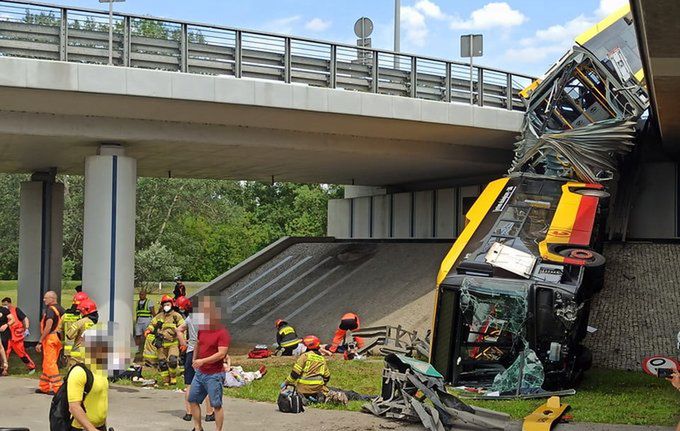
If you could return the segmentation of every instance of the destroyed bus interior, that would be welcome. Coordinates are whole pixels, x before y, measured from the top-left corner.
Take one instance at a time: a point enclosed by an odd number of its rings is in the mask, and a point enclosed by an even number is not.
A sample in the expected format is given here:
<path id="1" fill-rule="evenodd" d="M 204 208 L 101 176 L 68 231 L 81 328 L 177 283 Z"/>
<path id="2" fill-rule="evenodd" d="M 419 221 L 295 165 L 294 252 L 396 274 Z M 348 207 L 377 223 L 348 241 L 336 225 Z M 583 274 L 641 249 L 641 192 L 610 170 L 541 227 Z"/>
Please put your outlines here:
<path id="1" fill-rule="evenodd" d="M 590 297 L 601 287 L 604 259 L 599 252 L 602 222 L 605 215 L 606 197 L 601 191 L 601 186 L 525 174 L 494 181 L 487 187 L 468 213 L 468 224 L 447 258 L 452 267 L 446 273 L 439 286 L 431 361 L 447 380 L 457 385 L 491 388 L 500 392 L 563 388 L 573 383 L 591 363 L 589 353 L 580 343 L 586 334 Z"/>

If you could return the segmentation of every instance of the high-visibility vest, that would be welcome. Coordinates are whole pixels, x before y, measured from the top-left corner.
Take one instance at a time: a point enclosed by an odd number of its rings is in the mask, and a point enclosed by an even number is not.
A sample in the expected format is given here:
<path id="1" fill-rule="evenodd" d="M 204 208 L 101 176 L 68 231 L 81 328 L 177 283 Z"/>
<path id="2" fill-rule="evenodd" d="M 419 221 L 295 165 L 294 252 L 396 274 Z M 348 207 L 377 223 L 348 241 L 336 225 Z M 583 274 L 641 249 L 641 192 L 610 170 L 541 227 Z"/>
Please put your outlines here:
<path id="1" fill-rule="evenodd" d="M 14 322 L 11 328 L 11 339 L 14 341 L 19 341 L 24 339 L 24 335 L 25 329 L 22 321 L 18 318 L 17 311 L 17 307 L 9 305 L 10 314 L 14 317 Z"/>
<path id="2" fill-rule="evenodd" d="M 296 346 L 302 341 L 297 335 L 293 327 L 289 325 L 285 325 L 278 329 L 278 343 L 282 348 L 286 348 Z"/>
<path id="3" fill-rule="evenodd" d="M 149 299 L 144 299 L 146 300 L 138 300 L 137 306 L 136 309 L 136 316 L 138 319 L 141 318 L 151 318 L 152 316 L 150 309 L 149 311 L 148 303 Z"/>

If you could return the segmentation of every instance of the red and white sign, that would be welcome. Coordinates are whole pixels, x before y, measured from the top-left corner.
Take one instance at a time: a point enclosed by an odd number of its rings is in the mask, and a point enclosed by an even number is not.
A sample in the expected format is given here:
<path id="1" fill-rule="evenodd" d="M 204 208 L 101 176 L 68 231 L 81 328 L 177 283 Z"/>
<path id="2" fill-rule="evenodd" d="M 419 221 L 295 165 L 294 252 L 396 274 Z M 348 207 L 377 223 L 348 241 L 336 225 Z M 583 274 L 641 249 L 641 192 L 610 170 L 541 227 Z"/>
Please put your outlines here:
<path id="1" fill-rule="evenodd" d="M 651 356 L 643 359 L 642 364 L 642 368 L 644 372 L 650 375 L 657 377 L 658 375 L 658 370 L 663 368 L 668 369 L 676 370 L 680 370 L 680 363 L 675 359 L 669 357 L 661 356 Z"/>

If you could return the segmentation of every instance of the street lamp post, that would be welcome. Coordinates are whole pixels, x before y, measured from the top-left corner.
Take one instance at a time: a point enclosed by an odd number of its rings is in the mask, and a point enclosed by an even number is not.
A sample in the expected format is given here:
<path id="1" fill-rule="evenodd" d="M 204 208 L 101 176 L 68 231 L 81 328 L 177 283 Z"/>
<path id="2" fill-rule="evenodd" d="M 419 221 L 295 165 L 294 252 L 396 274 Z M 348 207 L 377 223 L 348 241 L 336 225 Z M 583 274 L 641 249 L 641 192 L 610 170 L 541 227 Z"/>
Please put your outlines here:
<path id="1" fill-rule="evenodd" d="M 400 49 L 400 11 L 401 5 L 400 7 L 401 1 L 399 0 L 395 0 L 394 19 L 395 20 L 394 25 L 394 68 L 395 70 L 399 68 L 399 62 L 397 54 L 399 53 Z"/>
<path id="2" fill-rule="evenodd" d="M 108 64 L 113 66 L 113 2 L 123 2 L 126 0 L 99 0 L 100 3 L 109 3 L 109 53 Z"/>

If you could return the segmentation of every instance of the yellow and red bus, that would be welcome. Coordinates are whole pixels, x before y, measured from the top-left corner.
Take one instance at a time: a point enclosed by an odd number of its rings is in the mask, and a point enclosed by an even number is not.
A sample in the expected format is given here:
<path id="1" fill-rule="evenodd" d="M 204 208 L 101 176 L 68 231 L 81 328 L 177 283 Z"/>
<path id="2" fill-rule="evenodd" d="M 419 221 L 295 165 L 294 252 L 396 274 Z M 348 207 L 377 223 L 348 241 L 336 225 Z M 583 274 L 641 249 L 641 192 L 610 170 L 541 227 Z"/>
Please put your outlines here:
<path id="1" fill-rule="evenodd" d="M 605 259 L 600 253 L 608 195 L 601 184 L 591 184 L 533 174 L 522 173 L 495 180 L 488 185 L 466 215 L 466 226 L 443 261 L 438 275 L 430 362 L 453 385 L 490 386 L 496 376 L 504 372 L 522 355 L 532 351 L 543 365 L 543 389 L 563 388 L 574 382 L 591 363 L 590 353 L 581 343 L 586 334 L 590 298 L 602 285 Z"/>

